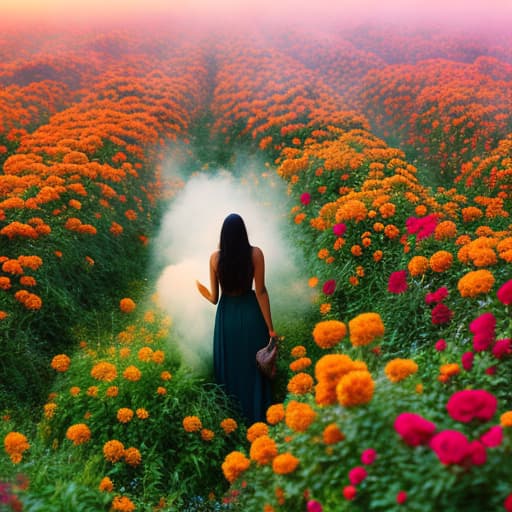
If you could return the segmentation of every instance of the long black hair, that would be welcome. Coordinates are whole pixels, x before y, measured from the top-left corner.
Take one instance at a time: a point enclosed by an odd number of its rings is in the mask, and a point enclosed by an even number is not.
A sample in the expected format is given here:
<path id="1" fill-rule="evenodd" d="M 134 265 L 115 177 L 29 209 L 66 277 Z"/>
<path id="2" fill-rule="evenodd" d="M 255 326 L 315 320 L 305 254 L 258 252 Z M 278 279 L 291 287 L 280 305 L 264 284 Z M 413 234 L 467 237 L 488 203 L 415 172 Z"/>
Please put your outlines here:
<path id="1" fill-rule="evenodd" d="M 220 284 L 224 292 L 230 293 L 242 292 L 251 288 L 254 271 L 252 261 L 252 248 L 249 242 L 248 236 L 245 224 L 240 215 L 233 213 L 226 217 L 221 228 L 220 239 L 220 252 L 218 264 L 218 275 Z"/>

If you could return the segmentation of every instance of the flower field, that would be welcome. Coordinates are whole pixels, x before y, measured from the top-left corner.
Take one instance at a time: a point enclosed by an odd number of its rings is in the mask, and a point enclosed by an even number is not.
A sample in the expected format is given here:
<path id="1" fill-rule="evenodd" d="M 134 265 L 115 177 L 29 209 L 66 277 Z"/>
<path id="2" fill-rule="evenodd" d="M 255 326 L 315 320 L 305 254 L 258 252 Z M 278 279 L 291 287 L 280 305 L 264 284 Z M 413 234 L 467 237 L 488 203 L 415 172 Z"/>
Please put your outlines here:
<path id="1" fill-rule="evenodd" d="M 13 28 L 0 41 L 0 298 L 0 502 L 6 510 L 41 511 L 400 511 L 512 511 L 512 393 L 512 41 L 510 35 L 481 36 L 433 29 L 419 33 L 388 27 L 365 26 L 320 34 L 307 31 L 182 34 L 161 30 L 68 32 L 23 34 Z M 302 262 L 300 278 L 310 296 L 307 314 L 272 311 L 277 330 L 282 335 L 274 404 L 267 410 L 266 421 L 247 426 L 211 375 L 196 375 L 183 363 L 171 318 L 155 290 L 162 265 L 155 263 L 156 241 L 164 214 L 192 176 L 240 169 L 247 154 L 260 163 L 261 176 L 271 175 L 283 185 L 280 203 L 286 203 L 286 237 Z M 171 159 L 181 173 L 168 172 Z"/>

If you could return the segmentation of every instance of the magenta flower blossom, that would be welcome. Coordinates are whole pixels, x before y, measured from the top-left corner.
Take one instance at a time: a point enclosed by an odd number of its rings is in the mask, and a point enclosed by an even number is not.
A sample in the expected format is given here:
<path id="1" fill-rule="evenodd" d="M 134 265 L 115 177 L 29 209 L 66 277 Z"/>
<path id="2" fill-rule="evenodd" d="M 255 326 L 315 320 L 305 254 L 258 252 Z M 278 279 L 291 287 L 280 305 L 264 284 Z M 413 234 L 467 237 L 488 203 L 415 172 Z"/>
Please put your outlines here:
<path id="1" fill-rule="evenodd" d="M 461 363 L 463 367 L 466 371 L 470 371 L 472 369 L 474 358 L 474 353 L 470 351 L 469 351 L 462 354 L 461 359 Z"/>
<path id="2" fill-rule="evenodd" d="M 342 223 L 336 223 L 332 228 L 333 232 L 335 235 L 340 237 L 344 235 L 347 229 L 347 228 L 346 224 Z"/>
<path id="3" fill-rule="evenodd" d="M 487 454 L 485 446 L 477 440 L 473 440 L 469 445 L 468 450 L 468 455 L 470 460 L 472 464 L 477 465 L 484 465 L 487 459 Z"/>
<path id="4" fill-rule="evenodd" d="M 439 325 L 446 324 L 450 322 L 453 316 L 453 311 L 444 304 L 443 303 L 439 303 L 435 305 L 431 312 L 431 320 L 434 325 Z"/>
<path id="5" fill-rule="evenodd" d="M 480 437 L 481 442 L 487 447 L 496 447 L 502 444 L 503 438 L 503 430 L 500 424 L 492 427 Z"/>
<path id="6" fill-rule="evenodd" d="M 481 315 L 473 320 L 469 325 L 470 331 L 474 334 L 484 333 L 490 335 L 494 336 L 496 324 L 496 319 L 493 313 L 487 312 Z"/>
<path id="7" fill-rule="evenodd" d="M 447 348 L 447 344 L 445 340 L 443 339 L 439 339 L 435 344 L 434 346 L 435 350 L 440 351 L 440 352 L 445 350 Z"/>
<path id="8" fill-rule="evenodd" d="M 416 234 L 416 240 L 421 240 L 433 234 L 438 222 L 437 216 L 433 214 L 423 217 L 411 217 L 406 220 L 406 227 L 408 234 Z"/>
<path id="9" fill-rule="evenodd" d="M 388 281 L 388 292 L 398 294 L 405 292 L 408 286 L 407 283 L 407 270 L 399 270 L 401 271 L 396 271 L 391 274 Z"/>
<path id="10" fill-rule="evenodd" d="M 435 453 L 442 464 L 461 464 L 470 453 L 469 448 L 470 444 L 468 439 L 463 433 L 453 430 L 444 430 L 435 435 L 430 442 L 430 446 Z"/>
<path id="11" fill-rule="evenodd" d="M 365 450 L 364 450 L 361 455 L 361 462 L 366 465 L 370 465 L 374 462 L 377 457 L 377 453 L 373 448 L 369 448 Z"/>
<path id="12" fill-rule="evenodd" d="M 396 498 L 396 503 L 400 505 L 405 503 L 407 500 L 407 495 L 406 491 L 402 490 L 401 490 L 397 493 Z"/>
<path id="13" fill-rule="evenodd" d="M 448 295 L 448 291 L 447 287 L 442 287 L 435 291 L 436 292 L 431 292 L 427 293 L 425 297 L 425 301 L 427 304 L 438 303 L 442 302 Z"/>
<path id="14" fill-rule="evenodd" d="M 499 301 L 505 305 L 509 305 L 512 304 L 512 280 L 510 280 L 506 282 L 498 289 L 497 293 L 497 297 Z"/>
<path id="15" fill-rule="evenodd" d="M 354 499 L 356 499 L 355 498 L 357 494 L 357 490 L 355 486 L 352 485 L 348 485 L 344 487 L 343 491 L 343 495 L 346 500 L 350 501 Z"/>
<path id="16" fill-rule="evenodd" d="M 367 473 L 366 469 L 362 466 L 356 466 L 350 470 L 348 475 L 350 483 L 353 485 L 357 485 L 359 484 L 366 479 L 367 475 Z"/>
<path id="17" fill-rule="evenodd" d="M 329 280 L 327 280 L 324 284 L 322 290 L 325 295 L 331 295 L 335 292 L 336 286 L 336 281 L 333 279 Z"/>
<path id="18" fill-rule="evenodd" d="M 309 500 L 307 504 L 307 512 L 322 512 L 323 509 L 321 503 L 315 500 Z"/>
<path id="19" fill-rule="evenodd" d="M 411 446 L 418 446 L 423 444 L 427 444 L 433 435 L 436 429 L 436 425 L 415 413 L 403 412 L 396 417 L 394 424 L 395 430 L 402 438 L 405 443 Z"/>
<path id="20" fill-rule="evenodd" d="M 497 340 L 492 349 L 493 356 L 500 359 L 507 355 L 511 355 L 512 351 L 511 347 L 512 339 L 508 338 Z"/>
<path id="21" fill-rule="evenodd" d="M 311 199 L 311 194 L 307 192 L 305 192 L 301 194 L 300 199 L 301 203 L 306 206 L 307 205 L 310 203 Z"/>
<path id="22" fill-rule="evenodd" d="M 455 392 L 450 398 L 447 403 L 447 410 L 449 414 L 454 420 L 467 423 L 475 419 L 482 421 L 489 421 L 495 413 L 497 408 L 497 400 L 495 396 L 485 390 L 479 389 L 470 389 Z"/>

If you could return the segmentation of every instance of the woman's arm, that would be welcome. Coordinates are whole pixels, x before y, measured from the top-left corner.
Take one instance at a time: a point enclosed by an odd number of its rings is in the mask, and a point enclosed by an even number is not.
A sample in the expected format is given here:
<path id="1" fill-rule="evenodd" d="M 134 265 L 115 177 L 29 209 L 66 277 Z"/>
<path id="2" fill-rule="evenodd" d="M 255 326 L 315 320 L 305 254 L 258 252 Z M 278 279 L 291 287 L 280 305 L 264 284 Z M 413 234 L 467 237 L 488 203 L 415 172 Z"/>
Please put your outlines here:
<path id="1" fill-rule="evenodd" d="M 275 336 L 276 334 L 274 331 L 271 313 L 269 296 L 265 284 L 265 265 L 263 252 L 257 247 L 253 247 L 252 256 L 254 271 L 255 294 L 267 326 L 270 336 Z"/>
<path id="2" fill-rule="evenodd" d="M 213 304 L 217 304 L 219 295 L 219 284 L 217 274 L 218 255 L 218 251 L 210 255 L 209 267 L 210 279 L 210 283 L 211 291 L 206 288 L 203 284 L 196 280 L 196 284 L 197 288 L 201 295 Z"/>

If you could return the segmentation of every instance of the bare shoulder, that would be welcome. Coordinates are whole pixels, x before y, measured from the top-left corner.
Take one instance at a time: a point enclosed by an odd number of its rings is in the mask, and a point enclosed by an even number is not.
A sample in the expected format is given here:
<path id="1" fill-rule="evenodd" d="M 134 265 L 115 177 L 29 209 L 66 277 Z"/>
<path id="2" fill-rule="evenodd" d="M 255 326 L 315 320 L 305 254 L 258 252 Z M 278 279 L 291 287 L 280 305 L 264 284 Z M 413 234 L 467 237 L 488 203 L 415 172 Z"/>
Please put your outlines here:
<path id="1" fill-rule="evenodd" d="M 220 252 L 219 250 L 215 250 L 210 256 L 210 264 L 215 268 L 217 268 L 218 263 L 220 254 Z"/>
<path id="2" fill-rule="evenodd" d="M 259 261 L 263 260 L 264 256 L 263 252 L 259 247 L 255 246 L 253 246 L 252 249 L 252 257 L 254 261 Z"/>

